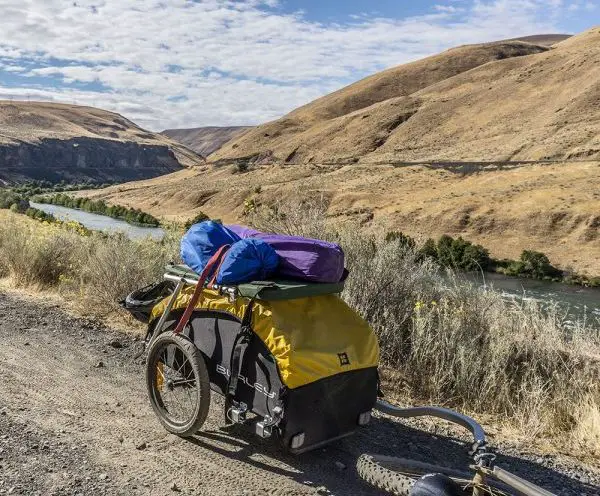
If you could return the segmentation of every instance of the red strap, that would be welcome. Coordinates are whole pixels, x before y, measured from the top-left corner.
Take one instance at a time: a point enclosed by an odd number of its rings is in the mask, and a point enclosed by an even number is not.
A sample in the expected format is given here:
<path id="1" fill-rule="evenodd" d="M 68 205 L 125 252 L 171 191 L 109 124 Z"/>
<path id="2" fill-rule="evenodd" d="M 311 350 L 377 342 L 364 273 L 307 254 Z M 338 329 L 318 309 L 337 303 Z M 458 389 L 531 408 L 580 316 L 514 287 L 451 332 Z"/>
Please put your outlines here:
<path id="1" fill-rule="evenodd" d="M 218 264 L 218 265 L 214 271 L 211 279 L 209 282 L 208 286 L 210 287 L 216 284 L 216 280 L 223 263 L 225 259 L 225 257 L 221 257 L 221 259 Z"/>
<path id="2" fill-rule="evenodd" d="M 187 324 L 204 288 L 204 284 L 215 268 L 220 265 L 221 258 L 222 258 L 229 248 L 229 245 L 225 245 L 218 250 L 210 259 L 199 277 L 199 279 L 191 299 L 186 308 L 174 332 L 178 335 Z"/>

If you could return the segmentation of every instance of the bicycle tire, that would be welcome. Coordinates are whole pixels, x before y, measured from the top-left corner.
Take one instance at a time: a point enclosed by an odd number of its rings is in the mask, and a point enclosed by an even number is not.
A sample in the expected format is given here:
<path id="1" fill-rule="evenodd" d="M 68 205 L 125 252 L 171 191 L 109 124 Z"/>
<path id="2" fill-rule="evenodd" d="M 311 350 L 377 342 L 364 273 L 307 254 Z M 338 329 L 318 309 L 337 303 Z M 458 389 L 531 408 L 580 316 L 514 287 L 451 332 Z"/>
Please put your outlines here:
<path id="1" fill-rule="evenodd" d="M 207 418 L 210 405 L 210 397 L 211 393 L 209 376 L 205 361 L 199 349 L 189 340 L 184 336 L 169 331 L 165 331 L 155 339 L 148 353 L 146 364 L 146 383 L 151 405 L 160 422 L 167 431 L 182 437 L 188 437 L 194 435 L 202 426 Z M 183 422 L 176 422 L 167 415 L 165 406 L 158 388 L 159 379 L 157 374 L 159 369 L 159 359 L 163 350 L 168 346 L 173 346 L 182 353 L 184 357 L 189 363 L 194 375 L 198 390 L 195 404 L 190 418 Z"/>
<path id="2" fill-rule="evenodd" d="M 425 474 L 438 473 L 448 476 L 464 488 L 471 486 L 474 474 L 469 472 L 408 459 L 376 455 L 362 454 L 357 461 L 357 470 L 360 477 L 370 484 L 394 496 L 409 496 L 414 483 Z M 504 484 L 489 479 L 483 488 L 486 494 L 493 496 L 509 496 L 517 494 Z M 466 496 L 472 491 L 465 491 Z"/>

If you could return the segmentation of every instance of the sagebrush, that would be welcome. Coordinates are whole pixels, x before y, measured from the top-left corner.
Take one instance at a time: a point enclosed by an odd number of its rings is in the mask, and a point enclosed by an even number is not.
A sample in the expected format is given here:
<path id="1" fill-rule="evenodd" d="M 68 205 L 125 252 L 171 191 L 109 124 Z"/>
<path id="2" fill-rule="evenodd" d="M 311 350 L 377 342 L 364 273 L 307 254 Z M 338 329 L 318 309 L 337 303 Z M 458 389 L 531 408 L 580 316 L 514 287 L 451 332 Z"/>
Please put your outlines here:
<path id="1" fill-rule="evenodd" d="M 557 306 L 541 306 L 533 301 L 507 300 L 493 290 L 476 287 L 454 271 L 444 270 L 428 257 L 420 256 L 419 247 L 406 243 L 402 237 L 375 232 L 366 233 L 355 225 L 332 225 L 325 222 L 326 201 L 320 197 L 255 210 L 251 218 L 255 225 L 290 234 L 300 234 L 337 241 L 343 246 L 350 275 L 342 297 L 367 320 L 378 334 L 384 368 L 394 374 L 395 384 L 410 400 L 446 405 L 472 412 L 494 414 L 517 424 L 526 435 L 570 434 L 600 450 L 600 321 L 568 322 Z"/>

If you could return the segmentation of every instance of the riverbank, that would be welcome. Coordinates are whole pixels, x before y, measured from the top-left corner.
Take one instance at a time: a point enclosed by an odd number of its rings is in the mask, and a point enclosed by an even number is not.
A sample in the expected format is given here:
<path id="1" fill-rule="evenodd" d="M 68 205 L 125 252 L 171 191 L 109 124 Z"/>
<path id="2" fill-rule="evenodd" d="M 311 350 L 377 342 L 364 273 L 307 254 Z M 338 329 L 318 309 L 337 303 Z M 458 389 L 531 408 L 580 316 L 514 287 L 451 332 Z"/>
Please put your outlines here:
<path id="1" fill-rule="evenodd" d="M 109 233 L 121 233 L 133 239 L 141 239 L 149 237 L 159 242 L 165 235 L 165 229 L 158 227 L 153 227 L 141 226 L 106 216 L 98 214 L 89 213 L 82 210 L 73 209 L 50 204 L 40 204 L 33 202 L 29 202 L 33 207 L 63 221 L 70 221 L 79 223 L 88 229 L 100 232 Z"/>
<path id="2" fill-rule="evenodd" d="M 37 203 L 50 204 L 97 214 L 107 216 L 119 220 L 123 220 L 129 223 L 140 226 L 157 227 L 160 225 L 160 221 L 153 216 L 138 209 L 129 208 L 118 205 L 108 205 L 104 201 L 100 200 L 93 201 L 86 198 L 76 197 L 62 193 L 49 196 L 45 195 L 37 196 L 33 198 Z"/>
<path id="3" fill-rule="evenodd" d="M 420 241 L 430 237 L 436 239 L 445 234 L 470 240 L 487 248 L 495 259 L 518 259 L 524 249 L 544 252 L 555 266 L 582 274 L 600 275 L 600 196 L 597 185 L 600 181 L 600 161 L 544 164 L 514 164 L 508 169 L 482 163 L 477 170 L 466 173 L 453 166 L 432 167 L 428 164 L 395 167 L 391 164 L 326 165 L 317 162 L 300 166 L 288 164 L 254 165 L 245 173 L 232 173 L 231 167 L 208 165 L 167 175 L 157 179 L 134 182 L 76 194 L 112 203 L 133 206 L 165 219 L 181 222 L 201 211 L 226 223 L 244 223 L 245 201 L 250 199 L 260 204 L 276 206 L 300 196 L 322 197 L 327 200 L 326 213 L 331 223 L 359 224 L 361 232 L 399 230 Z"/>
<path id="4" fill-rule="evenodd" d="M 467 272 L 484 272 L 501 274 L 506 276 L 524 278 L 550 282 L 558 282 L 592 288 L 600 287 L 600 277 L 582 275 L 555 267 L 544 253 L 525 249 L 517 260 L 505 259 L 500 260 L 492 258 L 487 248 L 473 243 L 460 237 L 454 238 L 448 235 L 443 235 L 436 241 L 429 237 L 421 246 L 411 237 L 399 231 L 391 231 L 386 234 L 386 240 L 397 240 L 405 246 L 417 249 L 420 255 L 425 258 L 431 258 L 444 267 Z"/>

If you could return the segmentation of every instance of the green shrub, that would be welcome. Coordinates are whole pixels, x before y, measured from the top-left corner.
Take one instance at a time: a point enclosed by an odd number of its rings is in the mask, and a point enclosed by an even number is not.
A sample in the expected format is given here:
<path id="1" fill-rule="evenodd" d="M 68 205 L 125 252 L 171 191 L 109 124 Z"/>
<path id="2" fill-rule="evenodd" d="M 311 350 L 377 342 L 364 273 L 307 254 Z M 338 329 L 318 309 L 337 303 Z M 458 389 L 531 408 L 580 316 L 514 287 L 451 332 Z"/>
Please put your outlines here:
<path id="1" fill-rule="evenodd" d="M 437 261 L 438 257 L 438 254 L 435 241 L 431 238 L 428 238 L 423 245 L 419 248 L 418 253 L 418 258 L 421 260 L 429 258 Z"/>
<path id="2" fill-rule="evenodd" d="M 489 268 L 491 261 L 489 254 L 489 251 L 480 245 L 474 245 L 470 243 L 464 248 L 460 268 L 469 271 L 483 270 L 484 271 Z"/>
<path id="3" fill-rule="evenodd" d="M 386 234 L 384 240 L 389 243 L 389 242 L 393 242 L 397 241 L 399 245 L 403 247 L 413 249 L 416 247 L 416 243 L 414 239 L 407 235 L 399 231 L 391 231 Z"/>
<path id="4" fill-rule="evenodd" d="M 545 279 L 562 278 L 562 272 L 551 264 L 547 256 L 541 252 L 526 250 L 522 252 L 519 260 L 510 262 L 504 271 L 508 275 L 528 277 L 539 279 Z"/>
<path id="5" fill-rule="evenodd" d="M 24 213 L 29 217 L 36 220 L 49 222 L 54 223 L 58 221 L 53 215 L 38 209 L 29 207 Z"/>
<path id="6" fill-rule="evenodd" d="M 455 267 L 457 261 L 454 256 L 453 249 L 453 245 L 454 239 L 447 235 L 442 235 L 438 240 L 436 245 L 437 257 L 438 262 L 444 267 Z"/>
<path id="7" fill-rule="evenodd" d="M 249 167 L 249 165 L 247 162 L 243 161 L 238 161 L 235 165 L 234 172 L 240 173 L 244 173 L 248 171 Z"/>
<path id="8" fill-rule="evenodd" d="M 10 209 L 14 204 L 17 212 L 26 211 L 29 205 L 29 201 L 20 194 L 16 192 L 6 189 L 0 189 L 0 209 Z"/>
<path id="9" fill-rule="evenodd" d="M 207 215 L 202 212 L 199 212 L 195 217 L 185 222 L 184 226 L 186 230 L 189 230 L 191 227 L 193 225 L 210 219 Z"/>

